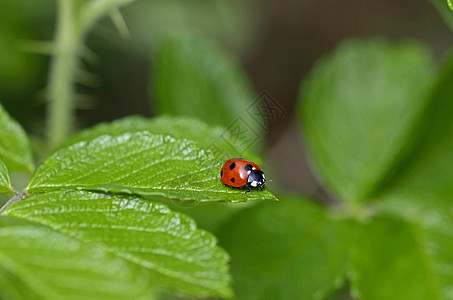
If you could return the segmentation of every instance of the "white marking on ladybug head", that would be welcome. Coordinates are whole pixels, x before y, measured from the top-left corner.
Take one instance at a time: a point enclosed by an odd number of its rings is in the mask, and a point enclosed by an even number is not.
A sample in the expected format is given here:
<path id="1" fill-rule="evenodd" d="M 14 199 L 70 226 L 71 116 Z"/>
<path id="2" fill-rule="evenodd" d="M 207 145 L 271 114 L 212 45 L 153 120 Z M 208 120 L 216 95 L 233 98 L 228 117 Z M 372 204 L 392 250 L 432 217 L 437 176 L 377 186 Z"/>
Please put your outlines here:
<path id="1" fill-rule="evenodd" d="M 251 172 L 252 171 L 248 171 L 247 174 L 249 175 Z"/>
<path id="2" fill-rule="evenodd" d="M 265 178 L 265 176 L 263 172 L 262 176 L 264 180 Z"/>
<path id="3" fill-rule="evenodd" d="M 250 185 L 253 187 L 257 187 L 257 181 L 252 181 Z"/>
<path id="4" fill-rule="evenodd" d="M 252 167 L 252 170 L 256 170 L 256 168 L 254 167 Z"/>

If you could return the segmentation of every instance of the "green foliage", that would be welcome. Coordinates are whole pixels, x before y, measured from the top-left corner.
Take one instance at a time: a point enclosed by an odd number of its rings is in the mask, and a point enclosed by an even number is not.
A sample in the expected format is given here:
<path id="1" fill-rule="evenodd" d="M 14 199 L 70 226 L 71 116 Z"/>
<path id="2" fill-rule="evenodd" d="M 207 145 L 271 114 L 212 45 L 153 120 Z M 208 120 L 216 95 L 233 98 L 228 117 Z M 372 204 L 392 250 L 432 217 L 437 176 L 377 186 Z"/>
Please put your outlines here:
<path id="1" fill-rule="evenodd" d="M 453 280 L 452 272 L 447 271 L 451 266 L 451 254 L 450 261 L 446 260 L 442 253 L 434 253 L 441 249 L 451 249 L 451 242 L 444 244 L 442 248 L 438 248 L 426 240 L 423 230 L 419 226 L 388 217 L 378 217 L 358 228 L 355 245 L 351 247 L 351 274 L 353 285 L 353 290 L 359 299 L 451 299 L 450 287 Z"/>
<path id="2" fill-rule="evenodd" d="M 453 109 L 451 102 L 453 95 L 453 56 L 449 59 L 436 77 L 429 73 L 427 56 L 422 48 L 406 45 L 391 46 L 375 41 L 363 43 L 348 43 L 315 69 L 305 90 L 305 130 L 310 149 L 320 173 L 343 200 L 364 200 L 375 203 L 374 209 L 361 206 L 345 206 L 346 213 L 364 219 L 371 213 L 377 215 L 364 223 L 358 223 L 354 230 L 354 240 L 350 248 L 350 275 L 353 291 L 361 299 L 452 299 L 450 288 L 453 281 L 451 260 L 453 256 L 451 238 L 453 228 L 451 199 L 453 180 L 451 154 L 453 150 L 451 116 Z M 428 74 L 434 82 L 425 88 Z M 355 105 L 347 104 L 355 99 Z M 366 84 L 369 79 L 374 84 Z M 367 65 L 366 60 L 374 63 Z"/>
<path id="3" fill-rule="evenodd" d="M 451 0 L 447 0 L 447 2 L 449 6 L 449 7 L 453 12 L 453 1 Z"/>
<path id="4" fill-rule="evenodd" d="M 419 45 L 407 43 L 393 46 L 382 40 L 371 42 L 352 41 L 342 45 L 335 53 L 319 63 L 304 86 L 302 96 L 304 103 L 302 120 L 310 154 L 315 163 L 318 176 L 341 200 L 356 202 L 363 201 L 386 179 L 405 149 L 414 127 L 429 98 L 425 97 L 426 88 L 430 78 L 430 57 L 427 51 Z"/>
<path id="5" fill-rule="evenodd" d="M 32 172 L 34 168 L 31 146 L 27 136 L 23 129 L 15 120 L 11 118 L 0 104 L 0 159 L 4 161 L 9 170 L 14 171 L 23 171 Z"/>
<path id="6" fill-rule="evenodd" d="M 4 232 L 21 232 L 27 236 L 18 236 L 22 251 L 14 251 L 20 246 L 11 241 L 14 235 L 9 234 L 4 244 L 5 256 L 9 257 L 0 263 L 0 278 L 9 277 L 1 283 L 5 297 L 25 299 L 33 298 L 58 299 L 66 291 L 68 299 L 84 299 L 82 293 L 87 297 L 129 299 L 151 298 L 150 292 L 167 292 L 184 296 L 229 298 L 232 294 L 227 263 L 229 259 L 227 253 L 218 247 L 214 236 L 197 228 L 193 220 L 183 214 L 173 212 L 164 205 L 124 193 L 156 196 L 183 201 L 188 199 L 200 202 L 226 201 L 233 202 L 276 198 L 266 190 L 248 194 L 224 186 L 217 176 L 223 160 L 208 148 L 212 145 L 225 155 L 231 155 L 236 147 L 219 135 L 224 129 L 207 125 L 197 120 L 186 118 L 160 117 L 151 121 L 137 116 L 107 124 L 102 124 L 79 134 L 60 148 L 37 168 L 30 181 L 26 195 L 18 194 L 1 210 L 0 226 L 7 228 Z M 53 270 L 43 257 L 58 258 Z M 21 260 L 22 252 L 40 252 L 26 260 Z M 1 179 L 8 180 L 6 167 L 1 165 Z M 109 289 L 126 275 L 131 280 Z M 105 283 L 105 287 L 95 293 L 91 287 Z M 54 288 L 55 278 L 63 278 L 64 283 Z M 110 267 L 120 274 L 110 274 Z M 115 293 L 115 298 L 101 293 Z M 81 278 L 85 278 L 91 283 L 86 285 Z M 71 264 L 65 262 L 73 257 Z"/>
<path id="7" fill-rule="evenodd" d="M 262 139 L 262 121 L 255 106 L 253 101 L 255 97 L 252 89 L 244 74 L 233 59 L 212 44 L 201 39 L 184 35 L 177 35 L 162 40 L 154 57 L 154 71 L 151 90 L 156 99 L 160 113 L 176 115 L 182 115 L 196 117 L 212 125 L 221 125 L 227 127 L 238 125 L 244 133 L 248 140 Z"/>
<path id="8" fill-rule="evenodd" d="M 322 299 L 334 288 L 339 286 L 342 282 L 347 265 L 347 253 L 351 238 L 349 234 L 350 224 L 346 221 L 333 219 L 323 207 L 309 200 L 293 196 L 280 196 L 280 203 L 261 203 L 240 212 L 228 222 L 223 225 L 218 234 L 222 243 L 232 258 L 232 273 L 234 277 L 234 289 L 238 299 Z"/>
<path id="9" fill-rule="evenodd" d="M 425 248 L 427 256 L 424 260 L 430 262 L 432 271 L 436 276 L 431 275 L 432 279 L 446 298 L 451 299 L 451 293 L 448 288 L 453 281 L 453 273 L 446 270 L 450 267 L 453 256 L 451 237 L 453 233 L 453 213 L 451 200 L 453 179 L 452 168 L 453 137 L 451 134 L 452 126 L 450 119 L 453 109 L 451 102 L 453 95 L 453 88 L 451 84 L 453 77 L 453 56 L 451 56 L 441 71 L 437 83 L 429 96 L 431 105 L 420 123 L 420 130 L 423 130 L 415 145 L 416 150 L 401 170 L 399 176 L 400 180 L 395 181 L 374 198 L 380 210 L 406 219 L 413 223 L 420 224 L 420 232 L 422 244 Z"/>
<path id="10" fill-rule="evenodd" d="M 156 289 L 176 292 L 185 295 L 202 296 L 230 296 L 227 262 L 228 256 L 224 251 L 217 247 L 215 238 L 210 234 L 197 228 L 193 221 L 185 215 L 171 211 L 164 205 L 131 196 L 68 190 L 34 195 L 14 205 L 7 211 L 6 215 L 23 219 L 47 226 L 89 244 L 99 244 L 115 256 L 135 264 L 147 271 L 150 278 L 150 286 Z"/>
<path id="11" fill-rule="evenodd" d="M 401 166 L 398 175 L 401 180 L 393 182 L 389 187 L 381 192 L 378 198 L 385 198 L 389 197 L 394 198 L 405 199 L 411 202 L 418 202 L 417 199 L 424 201 L 429 197 L 431 202 L 442 200 L 450 199 L 453 192 L 453 125 L 451 121 L 451 115 L 453 111 L 453 105 L 451 99 L 453 99 L 453 55 L 451 55 L 442 69 L 435 85 L 428 96 L 430 106 L 426 109 L 417 129 L 420 133 L 413 146 L 414 150 L 411 156 L 407 158 L 405 164 Z"/>
<path id="12" fill-rule="evenodd" d="M 9 174 L 7 169 L 6 166 L 0 158 L 0 194 L 7 193 L 13 193 L 13 190 L 11 186 Z"/>
<path id="13" fill-rule="evenodd" d="M 11 185 L 10 178 L 7 167 L 6 166 L 2 160 L 0 160 L 0 194 L 5 193 L 7 193 L 12 191 Z"/>
<path id="14" fill-rule="evenodd" d="M 152 295 L 146 280 L 137 268 L 123 260 L 108 253 L 101 247 L 94 245 L 90 245 L 43 227 L 35 226 L 0 226 L 0 298 L 5 299 L 108 299 L 154 299 Z M 0 217 L 1 220 L 7 217 Z"/>
<path id="15" fill-rule="evenodd" d="M 27 190 L 31 193 L 73 188 L 111 192 L 132 193 L 143 195 L 156 195 L 171 199 L 190 200 L 201 202 L 226 201 L 231 202 L 240 202 L 250 200 L 276 200 L 274 196 L 266 190 L 245 194 L 243 190 L 233 189 L 222 184 L 219 179 L 219 171 L 224 161 L 218 159 L 210 150 L 201 148 L 193 141 L 175 138 L 169 135 L 153 134 L 147 131 L 115 135 L 103 135 L 91 141 L 82 141 L 60 149 L 41 164 L 33 175 Z"/>

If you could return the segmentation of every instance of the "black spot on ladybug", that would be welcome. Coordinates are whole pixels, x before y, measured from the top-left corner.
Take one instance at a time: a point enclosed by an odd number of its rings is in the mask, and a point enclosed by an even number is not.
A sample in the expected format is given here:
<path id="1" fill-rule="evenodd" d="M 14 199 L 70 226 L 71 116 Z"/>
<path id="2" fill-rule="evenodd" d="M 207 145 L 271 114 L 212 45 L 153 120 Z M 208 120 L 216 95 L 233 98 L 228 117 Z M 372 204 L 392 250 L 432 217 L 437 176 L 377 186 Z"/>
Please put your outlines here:
<path id="1" fill-rule="evenodd" d="M 234 161 L 230 166 L 230 168 L 229 166 L 230 170 L 233 170 L 235 168 L 236 164 Z"/>
<path id="2" fill-rule="evenodd" d="M 248 171 L 252 171 L 253 166 L 251 164 L 247 164 L 245 167 L 245 170 Z"/>
<path id="3" fill-rule="evenodd" d="M 223 177 L 223 170 L 221 170 L 220 175 L 220 177 Z"/>
<path id="4" fill-rule="evenodd" d="M 235 180 L 234 178 L 233 178 L 231 178 L 231 182 L 233 182 L 234 184 Z"/>

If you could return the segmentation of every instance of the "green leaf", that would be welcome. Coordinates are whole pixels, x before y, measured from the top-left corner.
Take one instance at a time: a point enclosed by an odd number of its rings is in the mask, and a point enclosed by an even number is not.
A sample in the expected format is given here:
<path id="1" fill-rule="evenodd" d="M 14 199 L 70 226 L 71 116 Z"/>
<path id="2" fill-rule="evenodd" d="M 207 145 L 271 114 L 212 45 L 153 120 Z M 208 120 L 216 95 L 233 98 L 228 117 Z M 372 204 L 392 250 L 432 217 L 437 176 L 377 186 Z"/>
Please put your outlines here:
<path id="1" fill-rule="evenodd" d="M 147 131 L 158 134 L 168 134 L 180 139 L 187 139 L 196 142 L 200 147 L 209 149 L 216 152 L 216 156 L 222 157 L 225 161 L 233 157 L 240 157 L 244 153 L 246 158 L 259 164 L 262 160 L 257 156 L 247 150 L 243 153 L 239 152 L 240 147 L 235 140 L 231 139 L 225 128 L 218 126 L 209 126 L 205 123 L 197 119 L 188 117 L 182 117 L 160 116 L 150 119 L 138 116 L 131 116 L 116 120 L 110 123 L 102 123 L 79 133 L 72 137 L 65 146 L 73 144 L 77 142 L 91 140 L 106 134 L 113 134 L 117 135 L 129 132 Z"/>
<path id="2" fill-rule="evenodd" d="M 369 41 L 351 41 L 344 44 L 332 55 L 326 58 L 319 63 L 304 86 L 301 98 L 304 102 L 301 116 L 310 155 L 318 175 L 331 191 L 342 200 L 355 202 L 364 200 L 378 188 L 403 158 L 414 127 L 427 104 L 426 92 L 430 77 L 431 58 L 425 48 L 413 43 L 404 43 L 392 45 L 383 40 L 376 39 Z"/>
<path id="3" fill-rule="evenodd" d="M 27 136 L 25 132 L 19 124 L 12 118 L 8 114 L 0 104 L 0 157 L 11 171 L 26 171 L 31 173 L 34 168 L 31 146 Z"/>
<path id="4" fill-rule="evenodd" d="M 179 35 L 175 37 L 168 37 L 161 42 L 158 50 L 155 54 L 154 76 L 152 78 L 151 90 L 156 99 L 160 113 L 176 115 L 182 115 L 196 117 L 211 125 L 222 125 L 234 131 L 236 126 L 243 136 L 243 140 L 252 147 L 256 148 L 259 144 L 253 142 L 261 139 L 263 135 L 262 125 L 263 121 L 257 108 L 258 102 L 254 102 L 253 91 L 244 73 L 234 59 L 221 51 L 217 46 L 199 38 Z"/>
<path id="5" fill-rule="evenodd" d="M 91 141 L 83 141 L 58 150 L 39 166 L 31 179 L 27 189 L 29 193 L 36 193 L 69 188 L 159 196 L 171 199 L 190 200 L 201 202 L 212 202 L 217 201 L 240 202 L 250 200 L 277 200 L 267 189 L 246 194 L 244 191 L 224 186 L 219 179 L 219 171 L 224 161 L 217 158 L 210 150 L 199 148 L 197 144 L 191 141 L 183 139 L 177 139 L 168 135 L 153 134 L 146 131 L 131 133 L 127 133 L 120 135 L 103 135 Z"/>
<path id="6" fill-rule="evenodd" d="M 357 298 L 365 300 L 370 299 L 453 299 L 451 288 L 453 281 L 452 262 L 453 254 L 452 250 L 453 243 L 451 238 L 428 236 L 422 227 L 389 217 L 379 217 L 358 228 L 356 244 L 351 247 L 352 254 L 351 259 L 351 273 L 353 288 L 353 293 Z"/>
<path id="7" fill-rule="evenodd" d="M 14 191 L 11 186 L 10 179 L 6 166 L 0 158 L 0 194 L 9 193 L 14 193 Z"/>
<path id="8" fill-rule="evenodd" d="M 7 226 L 0 229 L 0 298 L 5 299 L 123 299 L 153 299 L 146 281 L 136 267 L 116 257 L 93 245 L 89 246 L 74 239 L 42 227 L 30 226 Z"/>
<path id="9" fill-rule="evenodd" d="M 261 203 L 250 208 L 245 209 L 221 227 L 218 237 L 232 258 L 232 272 L 234 280 L 233 288 L 236 294 L 237 299 L 322 299 L 342 284 L 347 264 L 347 256 L 349 244 L 349 225 L 347 221 L 335 220 L 330 217 L 322 207 L 306 199 L 295 197 L 283 197 L 279 203 Z"/>
<path id="10" fill-rule="evenodd" d="M 418 127 L 419 134 L 414 143 L 414 152 L 409 156 L 397 175 L 398 180 L 392 181 L 375 197 L 374 201 L 406 201 L 415 205 L 424 201 L 429 202 L 434 207 L 439 203 L 452 200 L 453 190 L 453 124 L 450 119 L 453 112 L 453 72 L 453 56 L 452 54 L 440 72 L 437 82 L 428 98 L 430 102 Z M 405 209 L 400 214 L 405 215 Z"/>
<path id="11" fill-rule="evenodd" d="M 438 10 L 439 12 L 442 16 L 449 27 L 453 30 L 453 12 L 452 14 L 453 6 L 453 2 L 450 0 L 429 0 Z"/>
<path id="12" fill-rule="evenodd" d="M 184 295 L 203 297 L 231 297 L 229 286 L 230 280 L 227 263 L 228 255 L 216 245 L 215 237 L 204 231 L 197 229 L 195 223 L 185 215 L 171 211 L 164 205 L 144 200 L 138 197 L 79 191 L 65 191 L 34 195 L 14 205 L 7 211 L 6 215 L 23 219 L 42 224 L 85 242 L 99 243 L 116 256 L 136 264 L 147 271 L 151 278 L 151 285 L 156 289 L 175 292 Z"/>

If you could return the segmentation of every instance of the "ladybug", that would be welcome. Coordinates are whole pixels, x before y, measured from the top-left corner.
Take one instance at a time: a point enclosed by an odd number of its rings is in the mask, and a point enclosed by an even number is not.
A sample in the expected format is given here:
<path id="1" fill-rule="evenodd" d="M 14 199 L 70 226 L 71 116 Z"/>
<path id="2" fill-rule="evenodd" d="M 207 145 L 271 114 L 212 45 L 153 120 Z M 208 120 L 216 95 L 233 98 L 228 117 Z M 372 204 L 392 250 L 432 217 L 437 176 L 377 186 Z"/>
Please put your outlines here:
<path id="1" fill-rule="evenodd" d="M 264 187 L 266 181 L 265 176 L 263 172 L 258 165 L 250 161 L 244 159 L 238 158 L 234 158 L 226 161 L 221 169 L 220 174 L 220 179 L 223 184 L 233 187 L 237 188 L 241 188 L 245 186 L 249 190 L 245 192 L 248 193 L 251 191 L 251 187 L 260 189 Z"/>

